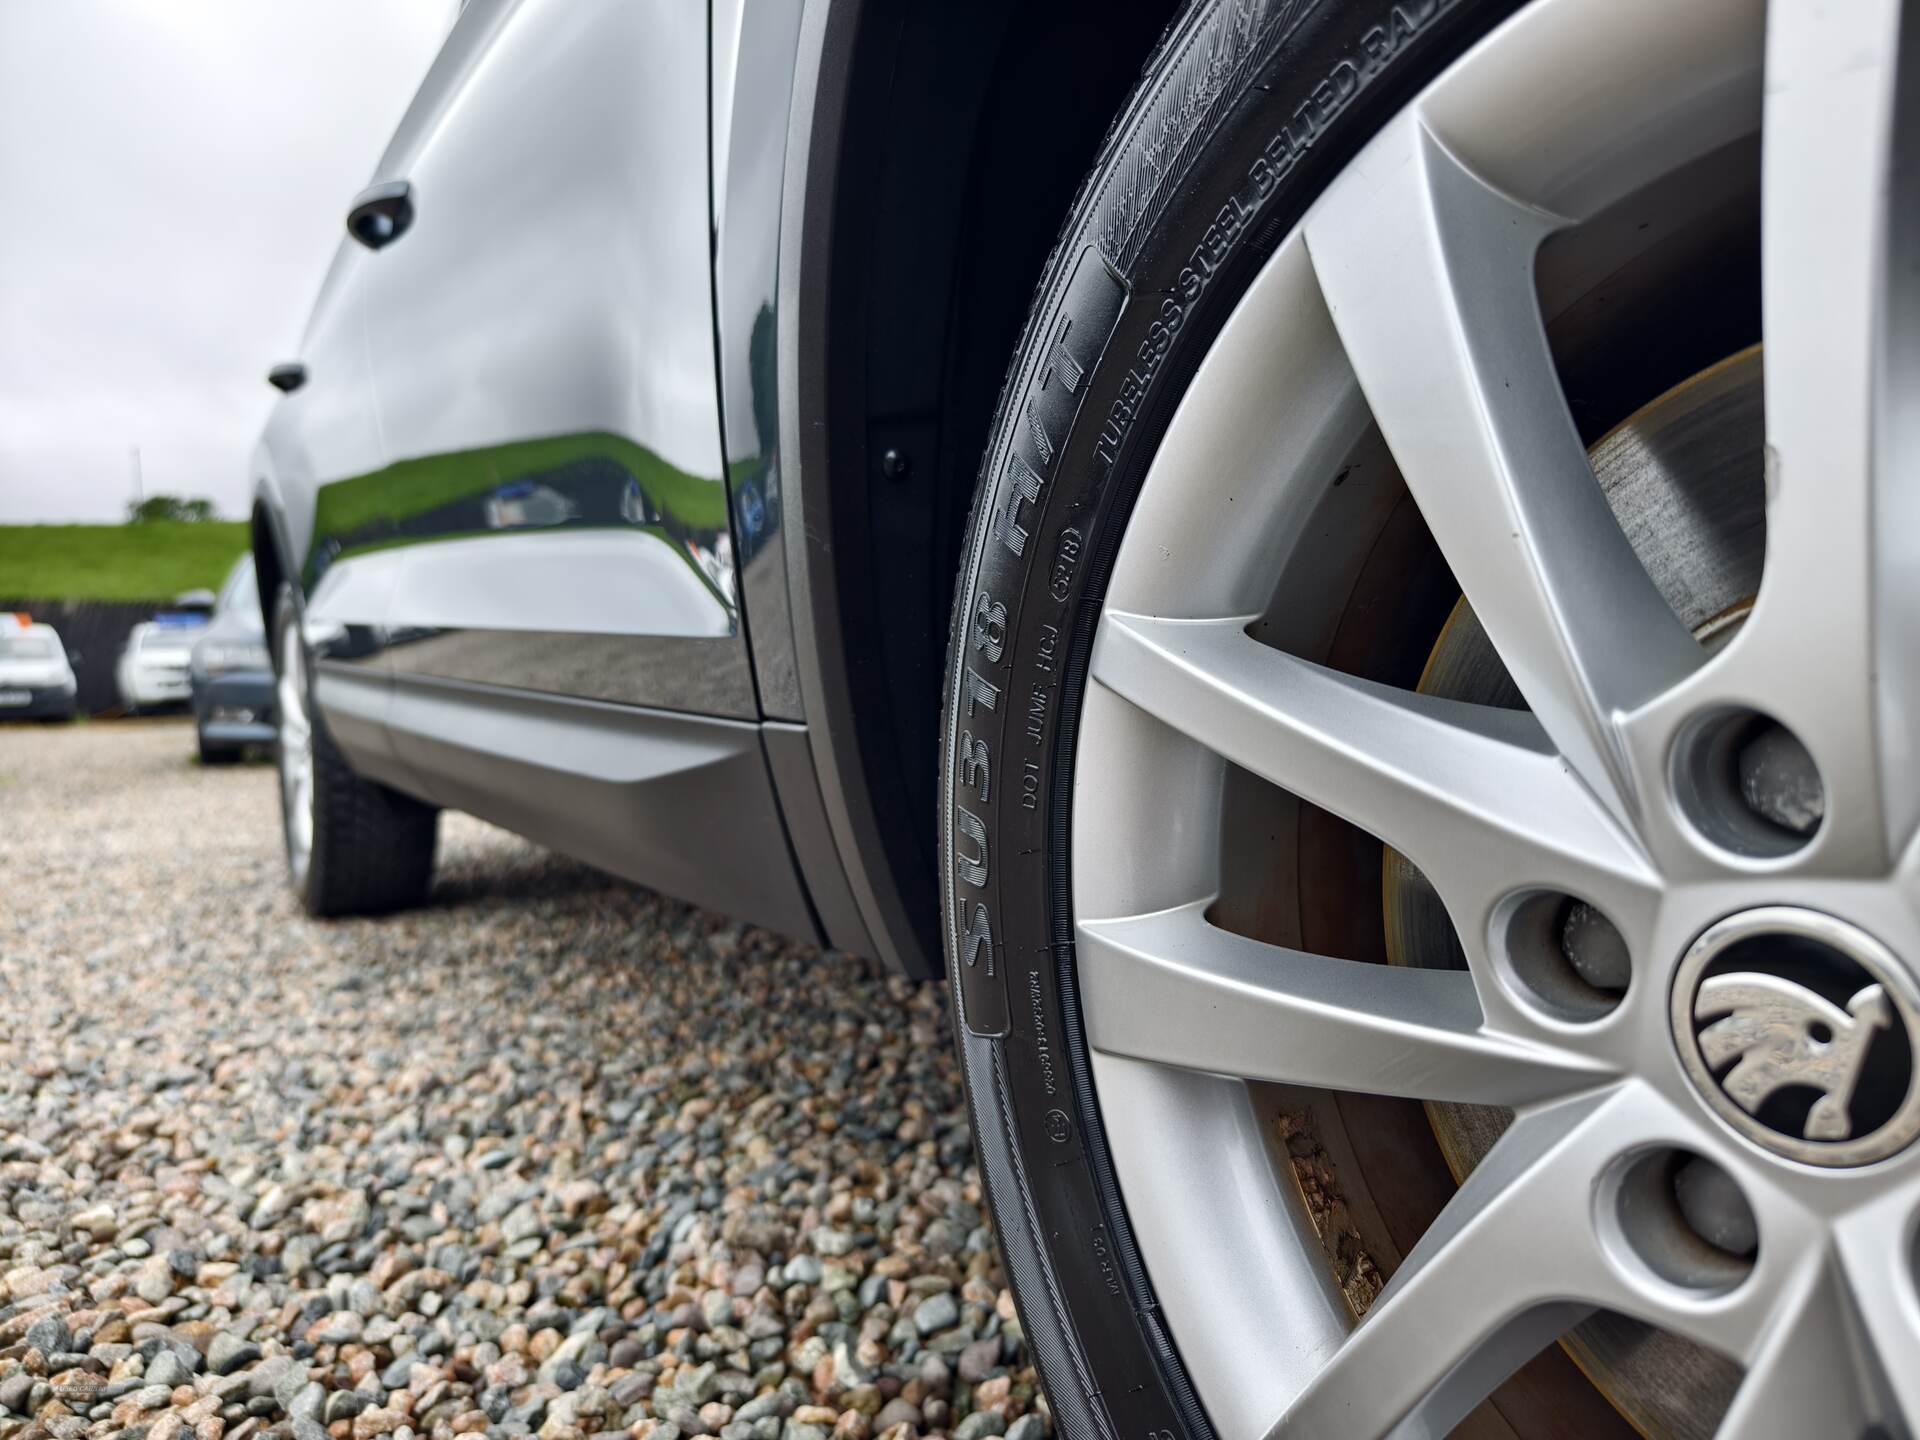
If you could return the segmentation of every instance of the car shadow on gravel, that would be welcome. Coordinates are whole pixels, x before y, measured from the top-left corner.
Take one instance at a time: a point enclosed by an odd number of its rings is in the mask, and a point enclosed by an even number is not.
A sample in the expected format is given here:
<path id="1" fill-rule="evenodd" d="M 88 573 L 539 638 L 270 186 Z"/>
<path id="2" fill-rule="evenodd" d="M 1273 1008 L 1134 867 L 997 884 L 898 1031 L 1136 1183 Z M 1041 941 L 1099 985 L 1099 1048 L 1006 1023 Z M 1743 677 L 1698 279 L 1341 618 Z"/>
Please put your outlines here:
<path id="1" fill-rule="evenodd" d="M 507 906 L 534 900 L 558 900 L 599 892 L 622 896 L 637 894 L 641 887 L 567 857 L 529 847 L 514 856 L 489 855 L 482 861 L 454 859 L 437 873 L 425 910 L 447 910 L 476 905 Z"/>

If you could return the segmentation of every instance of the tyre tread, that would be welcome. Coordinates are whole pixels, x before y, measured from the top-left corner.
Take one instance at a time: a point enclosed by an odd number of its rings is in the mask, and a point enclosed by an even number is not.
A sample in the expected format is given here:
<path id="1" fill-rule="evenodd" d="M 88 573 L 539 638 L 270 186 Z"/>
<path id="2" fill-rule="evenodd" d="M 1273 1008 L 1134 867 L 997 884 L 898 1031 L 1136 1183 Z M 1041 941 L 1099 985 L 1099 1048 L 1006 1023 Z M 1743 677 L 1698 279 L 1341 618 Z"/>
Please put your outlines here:
<path id="1" fill-rule="evenodd" d="M 437 844 L 438 808 L 357 773 L 331 736 L 312 695 L 313 666 L 310 656 L 306 666 L 312 746 L 313 836 L 305 874 L 291 877 L 304 910 L 319 918 L 380 915 L 416 906 L 429 894 Z M 297 617 L 299 604 L 290 586 L 283 584 L 275 605 L 274 637 L 288 633 L 289 613 Z M 276 637 L 275 670 L 278 677 L 281 660 Z M 290 626 L 297 637 L 297 619 Z"/>

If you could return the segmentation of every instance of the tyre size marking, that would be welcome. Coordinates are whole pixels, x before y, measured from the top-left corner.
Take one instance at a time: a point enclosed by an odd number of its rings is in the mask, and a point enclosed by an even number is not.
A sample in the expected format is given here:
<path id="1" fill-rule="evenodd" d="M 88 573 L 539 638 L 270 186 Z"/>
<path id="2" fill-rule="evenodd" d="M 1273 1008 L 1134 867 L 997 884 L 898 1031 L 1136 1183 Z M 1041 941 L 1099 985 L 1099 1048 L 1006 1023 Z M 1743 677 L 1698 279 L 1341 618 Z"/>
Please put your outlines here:
<path id="1" fill-rule="evenodd" d="M 1333 63 L 1286 118 L 1253 161 L 1238 188 L 1227 197 L 1196 244 L 1140 343 L 1106 415 L 1094 453 L 1101 470 L 1111 471 L 1165 357 L 1198 300 L 1266 200 L 1357 95 L 1452 0 L 1401 0 L 1390 6 L 1384 19 L 1364 32 L 1353 51 Z"/>

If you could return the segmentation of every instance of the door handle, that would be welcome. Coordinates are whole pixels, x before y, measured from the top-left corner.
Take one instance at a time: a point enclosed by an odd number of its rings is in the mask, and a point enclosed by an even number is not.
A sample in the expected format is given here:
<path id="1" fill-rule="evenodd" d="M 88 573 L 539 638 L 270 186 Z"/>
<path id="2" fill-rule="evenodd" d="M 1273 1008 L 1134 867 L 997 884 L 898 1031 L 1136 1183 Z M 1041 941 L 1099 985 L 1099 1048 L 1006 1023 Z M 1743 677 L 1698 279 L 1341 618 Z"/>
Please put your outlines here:
<path id="1" fill-rule="evenodd" d="M 283 362 L 273 366 L 269 371 L 267 376 L 269 384 L 284 393 L 290 393 L 304 385 L 306 378 L 306 371 L 303 363 L 297 362 Z"/>
<path id="2" fill-rule="evenodd" d="M 347 218 L 348 232 L 368 249 L 378 250 L 398 239 L 409 227 L 414 216 L 409 182 L 401 180 L 376 185 L 362 192 L 356 199 Z"/>

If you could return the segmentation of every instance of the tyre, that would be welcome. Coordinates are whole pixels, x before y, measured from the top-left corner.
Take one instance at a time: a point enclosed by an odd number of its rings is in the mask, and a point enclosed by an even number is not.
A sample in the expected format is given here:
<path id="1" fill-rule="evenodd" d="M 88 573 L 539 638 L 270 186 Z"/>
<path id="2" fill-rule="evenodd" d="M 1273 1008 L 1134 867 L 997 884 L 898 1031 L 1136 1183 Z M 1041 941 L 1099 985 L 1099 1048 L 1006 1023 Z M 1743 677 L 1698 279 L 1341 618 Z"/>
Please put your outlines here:
<path id="1" fill-rule="evenodd" d="M 210 743 L 203 734 L 197 732 L 196 737 L 199 763 L 205 766 L 218 766 L 235 764 L 241 757 L 241 748 Z"/>
<path id="2" fill-rule="evenodd" d="M 382 914 L 420 904 L 428 893 L 434 863 L 438 809 L 355 773 L 332 739 L 313 699 L 313 660 L 302 635 L 297 601 L 290 586 L 283 585 L 275 601 L 273 636 L 276 724 L 275 752 L 291 886 L 305 911 L 317 917 Z"/>
<path id="3" fill-rule="evenodd" d="M 990 436 L 955 594 L 942 725 L 941 892 L 955 1025 L 981 1166 L 1014 1291 L 1060 1432 L 1070 1437 L 1913 1433 L 1920 1421 L 1910 1356 L 1920 1085 L 1913 1054 L 1920 924 L 1898 893 L 1917 812 L 1910 746 L 1885 706 L 1917 681 L 1890 635 L 1913 600 L 1911 515 L 1874 468 L 1920 309 L 1879 257 L 1920 253 L 1920 218 L 1888 138 L 1920 124 L 1920 80 L 1899 77 L 1898 4 L 1727 0 L 1359 0 L 1347 5 L 1199 0 L 1172 26 L 1111 133 L 1046 270 Z M 1742 1059 L 1740 985 L 1822 1046 L 1848 1034 L 1844 1063 L 1817 1081 Z M 1878 1217 L 1857 1209 L 1872 1174 L 1907 1196 Z"/>

